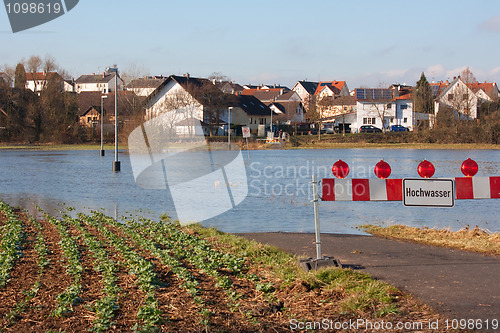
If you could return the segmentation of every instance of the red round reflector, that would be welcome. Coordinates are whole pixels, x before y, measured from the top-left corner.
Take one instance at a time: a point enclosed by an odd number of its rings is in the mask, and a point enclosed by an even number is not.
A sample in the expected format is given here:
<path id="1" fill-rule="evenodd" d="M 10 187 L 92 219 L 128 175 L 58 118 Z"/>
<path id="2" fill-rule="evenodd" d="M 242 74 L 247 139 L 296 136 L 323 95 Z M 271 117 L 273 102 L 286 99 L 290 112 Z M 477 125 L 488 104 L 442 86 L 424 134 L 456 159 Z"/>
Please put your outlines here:
<path id="1" fill-rule="evenodd" d="M 417 170 L 419 175 L 423 178 L 429 178 L 433 176 L 435 172 L 435 169 L 432 163 L 426 160 L 424 160 L 418 165 Z"/>
<path id="2" fill-rule="evenodd" d="M 463 174 L 467 177 L 473 177 L 478 171 L 478 164 L 473 160 L 469 158 L 463 162 L 461 166 L 461 170 Z"/>
<path id="3" fill-rule="evenodd" d="M 381 179 L 385 179 L 389 177 L 391 173 L 391 169 L 390 165 L 386 162 L 382 160 L 375 165 L 374 172 L 377 177 Z"/>
<path id="4" fill-rule="evenodd" d="M 332 172 L 334 176 L 340 179 L 342 179 L 346 177 L 349 173 L 349 167 L 347 163 L 339 159 L 338 161 L 333 164 L 332 168 Z"/>

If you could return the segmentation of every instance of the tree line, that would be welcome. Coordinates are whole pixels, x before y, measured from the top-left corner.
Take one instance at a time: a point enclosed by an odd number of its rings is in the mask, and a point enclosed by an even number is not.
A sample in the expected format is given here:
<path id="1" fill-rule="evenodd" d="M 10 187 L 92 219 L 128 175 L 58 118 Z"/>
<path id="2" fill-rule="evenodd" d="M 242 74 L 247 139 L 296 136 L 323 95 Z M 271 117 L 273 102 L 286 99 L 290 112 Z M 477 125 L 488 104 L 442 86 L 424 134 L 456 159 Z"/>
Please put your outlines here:
<path id="1" fill-rule="evenodd" d="M 49 73 L 55 71 L 62 72 L 57 67 L 53 58 L 48 55 L 44 60 L 37 56 L 32 56 L 26 61 L 19 62 L 13 71 L 6 68 L 3 76 L 0 80 L 0 141 L 7 142 L 37 143 L 41 142 L 70 143 L 79 141 L 78 106 L 76 94 L 64 91 L 60 76 L 47 75 L 43 87 L 39 87 L 41 93 L 37 94 L 30 89 L 26 89 L 27 73 L 31 73 L 33 78 L 38 72 Z"/>

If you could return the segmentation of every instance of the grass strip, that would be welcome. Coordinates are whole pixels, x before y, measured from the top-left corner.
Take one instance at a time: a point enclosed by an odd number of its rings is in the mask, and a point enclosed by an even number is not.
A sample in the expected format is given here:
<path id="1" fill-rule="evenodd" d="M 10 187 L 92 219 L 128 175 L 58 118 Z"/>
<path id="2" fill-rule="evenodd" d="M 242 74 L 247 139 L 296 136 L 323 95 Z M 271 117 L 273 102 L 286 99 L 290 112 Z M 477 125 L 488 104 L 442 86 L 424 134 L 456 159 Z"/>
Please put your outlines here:
<path id="1" fill-rule="evenodd" d="M 381 281 L 373 279 L 369 275 L 348 269 L 334 268 L 326 268 L 315 271 L 306 272 L 297 265 L 298 257 L 269 245 L 263 244 L 234 235 L 221 232 L 213 228 L 205 228 L 198 224 L 193 224 L 183 228 L 195 233 L 200 237 L 207 240 L 216 247 L 223 249 L 237 256 L 245 258 L 248 264 L 256 268 L 261 274 L 265 274 L 267 279 L 276 281 L 273 286 L 283 289 L 288 286 L 301 284 L 307 286 L 308 290 L 327 290 L 342 296 L 336 305 L 343 315 L 356 315 L 372 310 L 377 317 L 399 313 L 397 302 L 400 292 L 394 287 Z M 265 288 L 266 284 L 260 287 Z"/>
<path id="2" fill-rule="evenodd" d="M 368 225 L 360 225 L 359 228 L 366 232 L 376 236 L 388 238 L 406 240 L 424 244 L 458 249 L 487 254 L 500 255 L 500 233 L 493 233 L 487 230 L 483 230 L 478 227 L 471 229 L 467 227 L 457 231 L 452 231 L 448 229 L 425 228 L 411 227 L 397 224 L 389 226 Z"/>

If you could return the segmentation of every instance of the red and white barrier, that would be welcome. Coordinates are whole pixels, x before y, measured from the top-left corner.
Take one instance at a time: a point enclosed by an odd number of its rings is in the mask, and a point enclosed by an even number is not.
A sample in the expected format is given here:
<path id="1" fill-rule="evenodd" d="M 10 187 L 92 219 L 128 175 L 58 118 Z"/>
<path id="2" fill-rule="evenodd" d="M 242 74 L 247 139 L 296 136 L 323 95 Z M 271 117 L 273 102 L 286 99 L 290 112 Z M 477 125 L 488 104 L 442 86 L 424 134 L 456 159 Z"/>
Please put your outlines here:
<path id="1" fill-rule="evenodd" d="M 322 180 L 322 201 L 403 201 L 403 183 L 402 179 L 342 179 L 326 178 Z M 456 199 L 500 199 L 500 177 L 457 177 L 455 180 L 455 187 Z"/>

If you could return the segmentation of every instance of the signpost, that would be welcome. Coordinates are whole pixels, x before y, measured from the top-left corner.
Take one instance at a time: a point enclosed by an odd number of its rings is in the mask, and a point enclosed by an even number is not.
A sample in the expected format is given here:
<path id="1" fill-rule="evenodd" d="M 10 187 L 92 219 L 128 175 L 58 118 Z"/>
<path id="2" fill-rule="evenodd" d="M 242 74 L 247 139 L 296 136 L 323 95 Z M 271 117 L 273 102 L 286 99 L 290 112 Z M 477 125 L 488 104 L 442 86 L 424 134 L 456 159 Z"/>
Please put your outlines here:
<path id="1" fill-rule="evenodd" d="M 250 134 L 250 128 L 248 127 L 242 127 L 242 130 L 243 138 L 247 139 L 246 140 L 248 156 L 248 159 L 250 155 L 249 150 L 249 146 L 248 139 L 251 135 Z"/>
<path id="2" fill-rule="evenodd" d="M 403 200 L 404 206 L 418 206 L 441 207 L 453 207 L 455 195 L 454 186 L 454 181 L 451 179 L 403 179 Z"/>
<path id="3" fill-rule="evenodd" d="M 389 179 L 391 168 L 389 164 L 382 160 L 375 165 L 374 172 L 377 177 L 368 179 L 346 178 L 349 173 L 349 165 L 340 159 L 332 165 L 332 172 L 335 178 L 324 178 L 321 182 L 322 190 L 321 201 L 403 201 L 404 206 L 453 207 L 455 199 L 459 200 L 472 199 L 500 199 L 500 176 L 480 177 L 474 177 L 478 171 L 478 164 L 469 158 L 462 163 L 461 170 L 465 177 L 443 178 L 431 178 L 435 172 L 435 167 L 431 162 L 424 160 L 417 166 L 417 172 L 422 178 Z M 315 269 L 327 262 L 321 256 L 321 251 L 319 239 L 319 223 L 316 188 L 314 192 L 317 258 L 301 259 L 300 264 L 306 270 Z M 313 186 L 317 183 L 315 176 L 313 176 Z M 337 259 L 333 259 L 337 265 L 341 266 Z"/>

